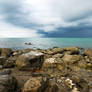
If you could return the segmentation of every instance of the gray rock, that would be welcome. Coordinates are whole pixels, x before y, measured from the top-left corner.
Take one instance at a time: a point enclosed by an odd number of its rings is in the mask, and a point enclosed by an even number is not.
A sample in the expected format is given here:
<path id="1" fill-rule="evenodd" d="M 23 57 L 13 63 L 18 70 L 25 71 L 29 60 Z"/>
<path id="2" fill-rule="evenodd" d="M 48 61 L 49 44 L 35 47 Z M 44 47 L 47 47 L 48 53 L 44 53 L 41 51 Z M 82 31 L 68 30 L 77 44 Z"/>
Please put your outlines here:
<path id="1" fill-rule="evenodd" d="M 22 70 L 23 68 L 23 70 L 30 69 L 35 69 L 33 70 L 37 69 L 40 69 L 42 66 L 43 60 L 44 62 L 44 57 L 43 53 L 42 53 L 35 51 L 31 51 L 31 52 L 23 54 L 19 56 L 16 62 L 17 67 Z"/>

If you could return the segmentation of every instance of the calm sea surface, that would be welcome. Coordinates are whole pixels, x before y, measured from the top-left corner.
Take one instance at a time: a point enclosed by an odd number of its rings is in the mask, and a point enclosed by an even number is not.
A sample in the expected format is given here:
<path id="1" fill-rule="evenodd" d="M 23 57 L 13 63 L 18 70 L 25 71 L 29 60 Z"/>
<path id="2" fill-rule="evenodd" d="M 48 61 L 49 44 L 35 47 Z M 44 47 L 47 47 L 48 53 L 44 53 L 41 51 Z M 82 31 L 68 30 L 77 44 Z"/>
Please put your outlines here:
<path id="1" fill-rule="evenodd" d="M 20 49 L 33 48 L 37 48 L 46 49 L 54 47 L 65 47 L 76 46 L 84 48 L 92 48 L 92 38 L 0 38 L 0 48 L 5 48 Z M 24 43 L 30 43 L 31 41 L 32 45 L 27 45 Z"/>

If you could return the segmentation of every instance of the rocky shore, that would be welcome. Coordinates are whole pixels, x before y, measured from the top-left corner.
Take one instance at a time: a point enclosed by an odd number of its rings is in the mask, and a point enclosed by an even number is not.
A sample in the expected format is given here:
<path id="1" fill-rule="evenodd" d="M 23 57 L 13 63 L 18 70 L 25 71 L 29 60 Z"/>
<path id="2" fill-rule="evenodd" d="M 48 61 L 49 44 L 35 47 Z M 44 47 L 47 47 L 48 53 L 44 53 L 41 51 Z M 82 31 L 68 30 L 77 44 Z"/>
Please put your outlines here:
<path id="1" fill-rule="evenodd" d="M 33 49 L 17 50 L 13 50 L 9 48 L 0 48 L 0 92 L 92 92 L 92 49 L 85 49 L 77 47 L 62 48 L 54 47 L 55 48 L 45 50 L 41 49 L 36 49 L 38 50 Z"/>

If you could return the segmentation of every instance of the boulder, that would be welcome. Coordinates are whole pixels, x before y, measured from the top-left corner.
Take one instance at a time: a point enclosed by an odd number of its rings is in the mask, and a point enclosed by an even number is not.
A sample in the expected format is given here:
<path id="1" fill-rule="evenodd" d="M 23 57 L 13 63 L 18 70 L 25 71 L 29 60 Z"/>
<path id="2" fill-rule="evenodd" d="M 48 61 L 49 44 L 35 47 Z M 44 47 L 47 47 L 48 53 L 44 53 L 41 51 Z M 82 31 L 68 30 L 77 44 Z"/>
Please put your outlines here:
<path id="1" fill-rule="evenodd" d="M 78 67 L 83 68 L 87 68 L 87 64 L 86 61 L 82 60 L 78 62 Z"/>
<path id="2" fill-rule="evenodd" d="M 6 61 L 3 65 L 4 68 L 13 68 L 15 66 L 15 62 L 10 60 L 6 60 Z"/>
<path id="3" fill-rule="evenodd" d="M 63 59 L 57 58 L 58 59 L 54 58 L 49 58 L 45 60 L 42 67 L 43 70 L 54 69 L 55 68 L 61 70 L 64 68 L 64 64 L 62 60 Z"/>
<path id="4" fill-rule="evenodd" d="M 71 55 L 65 54 L 63 58 L 62 58 L 65 63 L 68 64 L 73 64 L 79 61 L 80 59 L 81 61 L 81 56 L 77 55 Z"/>
<path id="5" fill-rule="evenodd" d="M 55 48 L 47 50 L 47 54 L 51 54 L 52 55 L 60 53 L 63 53 L 64 51 L 64 49 L 62 48 Z"/>
<path id="6" fill-rule="evenodd" d="M 70 84 L 69 87 L 67 82 L 66 84 L 66 79 L 63 77 L 52 77 L 54 78 L 50 78 L 48 81 L 48 84 L 44 90 L 44 91 L 41 92 L 71 92 Z"/>
<path id="7" fill-rule="evenodd" d="M 7 75 L 1 75 L 0 73 L 0 92 L 18 92 L 16 91 L 17 89 L 17 81 L 13 76 Z"/>
<path id="8" fill-rule="evenodd" d="M 23 69 L 24 70 L 28 70 L 26 69 L 30 70 L 29 69 L 35 70 L 36 69 L 40 69 L 42 66 L 44 59 L 44 54 L 36 51 L 31 51 L 31 52 L 20 55 L 16 61 L 16 64 L 18 68 L 22 70 Z"/>
<path id="9" fill-rule="evenodd" d="M 68 52 L 68 54 L 79 54 L 80 52 L 78 47 L 72 47 L 68 48 L 64 48 L 64 50 Z"/>
<path id="10" fill-rule="evenodd" d="M 44 92 L 58 92 L 59 89 L 57 85 L 55 80 L 53 79 L 49 79 L 48 82 L 48 84 L 44 90 Z"/>
<path id="11" fill-rule="evenodd" d="M 1 56 L 7 57 L 6 58 L 11 56 L 12 52 L 13 52 L 12 49 L 8 48 L 2 48 L 1 52 Z"/>
<path id="12" fill-rule="evenodd" d="M 53 78 L 39 77 L 31 77 L 24 85 L 23 90 L 22 88 L 22 92 L 69 92 L 69 89 L 71 88 L 67 87 L 67 85 L 65 84 L 65 80 L 64 80 L 60 78 L 53 77 Z"/>
<path id="13" fill-rule="evenodd" d="M 63 54 L 56 54 L 51 57 L 53 58 L 62 58 L 63 56 Z"/>
<path id="14" fill-rule="evenodd" d="M 0 65 L 3 65 L 5 61 L 5 57 L 1 56 L 0 59 Z"/>
<path id="15" fill-rule="evenodd" d="M 86 49 L 88 50 L 84 50 L 82 53 L 82 55 L 87 56 L 92 60 L 92 49 Z"/>
<path id="16" fill-rule="evenodd" d="M 71 78 L 76 85 L 80 92 L 90 92 L 88 91 L 92 88 L 90 88 L 92 85 L 92 78 L 88 76 L 92 76 L 92 74 L 90 75 L 85 71 L 81 71 L 79 72 L 75 72 L 70 75 L 71 77 Z"/>
<path id="17" fill-rule="evenodd" d="M 43 90 L 46 85 L 46 81 L 41 77 L 31 77 L 24 85 L 22 92 L 43 92 Z"/>

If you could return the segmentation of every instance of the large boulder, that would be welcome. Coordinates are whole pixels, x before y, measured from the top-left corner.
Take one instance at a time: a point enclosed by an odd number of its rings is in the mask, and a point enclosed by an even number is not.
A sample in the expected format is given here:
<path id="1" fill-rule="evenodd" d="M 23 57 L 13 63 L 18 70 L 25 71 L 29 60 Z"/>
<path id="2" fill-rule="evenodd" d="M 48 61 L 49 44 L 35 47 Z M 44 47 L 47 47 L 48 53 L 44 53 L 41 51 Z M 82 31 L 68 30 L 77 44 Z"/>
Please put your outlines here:
<path id="1" fill-rule="evenodd" d="M 23 68 L 23 70 L 30 69 L 35 70 L 36 69 L 40 69 L 42 66 L 44 60 L 44 56 L 43 53 L 42 53 L 35 51 L 31 51 L 31 52 L 20 55 L 16 61 L 16 64 L 18 68 L 22 70 Z"/>
<path id="2" fill-rule="evenodd" d="M 63 58 L 62 58 L 65 63 L 68 64 L 73 64 L 77 62 L 81 59 L 81 56 L 77 55 L 71 55 L 65 54 Z"/>
<path id="3" fill-rule="evenodd" d="M 31 77 L 24 85 L 22 92 L 41 92 L 45 91 L 43 89 L 46 85 L 45 86 L 46 82 L 42 77 Z M 43 90 L 44 91 L 42 91 L 42 90 Z"/>
<path id="4" fill-rule="evenodd" d="M 63 49 L 69 53 L 67 54 L 79 54 L 80 52 L 78 47 L 71 47 L 67 48 L 65 48 Z"/>
<path id="5" fill-rule="evenodd" d="M 6 75 L 2 74 L 0 74 L 0 92 L 18 92 L 16 91 L 17 89 L 17 80 L 13 77 L 9 75 L 4 74 Z"/>
<path id="6" fill-rule="evenodd" d="M 7 57 L 6 58 L 11 56 L 12 52 L 13 52 L 12 49 L 8 48 L 2 48 L 1 51 L 1 56 Z"/>

